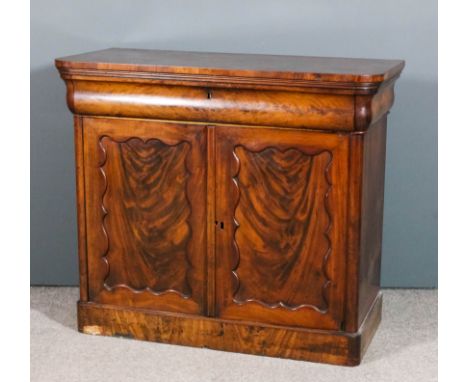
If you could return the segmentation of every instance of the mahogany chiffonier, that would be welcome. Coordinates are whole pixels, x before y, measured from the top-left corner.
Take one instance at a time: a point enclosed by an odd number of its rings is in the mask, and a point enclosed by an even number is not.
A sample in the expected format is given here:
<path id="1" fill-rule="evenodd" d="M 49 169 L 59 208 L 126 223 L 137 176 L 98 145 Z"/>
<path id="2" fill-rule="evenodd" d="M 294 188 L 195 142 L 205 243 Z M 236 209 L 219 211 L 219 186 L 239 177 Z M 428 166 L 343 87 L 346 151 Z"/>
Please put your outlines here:
<path id="1" fill-rule="evenodd" d="M 67 87 L 67 103 L 74 115 L 79 243 L 80 297 L 78 304 L 78 327 L 83 333 L 116 336 L 270 356 L 346 365 L 358 365 L 381 319 L 382 297 L 379 293 L 387 115 L 394 99 L 394 84 L 404 66 L 404 61 L 181 52 L 120 49 L 110 49 L 57 59 L 56 65 Z"/>

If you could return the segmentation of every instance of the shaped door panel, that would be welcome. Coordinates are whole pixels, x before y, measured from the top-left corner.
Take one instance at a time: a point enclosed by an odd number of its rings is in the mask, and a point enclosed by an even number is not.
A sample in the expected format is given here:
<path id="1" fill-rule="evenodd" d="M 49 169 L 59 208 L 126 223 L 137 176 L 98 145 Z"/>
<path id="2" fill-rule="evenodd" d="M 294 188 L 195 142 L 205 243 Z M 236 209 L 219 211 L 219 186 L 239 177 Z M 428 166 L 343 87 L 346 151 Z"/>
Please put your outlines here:
<path id="1" fill-rule="evenodd" d="M 203 127 L 189 125 L 167 124 L 150 121 L 116 120 L 86 118 L 83 120 L 86 182 L 86 218 L 87 222 L 89 295 L 91 301 L 180 312 L 202 313 L 204 302 L 204 258 L 206 250 L 205 209 L 206 192 L 205 183 L 205 162 L 206 141 Z"/>
<path id="2" fill-rule="evenodd" d="M 348 146 L 346 137 L 322 133 L 291 130 L 217 127 L 216 156 L 217 199 L 216 206 L 218 225 L 217 233 L 216 274 L 217 310 L 220 317 L 326 329 L 339 329 L 343 316 L 343 305 L 345 265 L 345 226 Z"/>

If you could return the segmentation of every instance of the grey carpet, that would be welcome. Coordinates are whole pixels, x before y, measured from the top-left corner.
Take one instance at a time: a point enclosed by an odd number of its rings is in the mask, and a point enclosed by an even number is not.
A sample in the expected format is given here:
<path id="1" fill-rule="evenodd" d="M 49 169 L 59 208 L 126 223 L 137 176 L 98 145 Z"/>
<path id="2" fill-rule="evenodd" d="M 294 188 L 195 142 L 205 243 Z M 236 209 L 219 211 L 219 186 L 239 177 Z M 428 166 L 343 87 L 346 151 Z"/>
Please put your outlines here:
<path id="1" fill-rule="evenodd" d="M 111 381 L 115 382 L 200 381 L 243 381 L 270 381 L 293 382 L 299 381 L 330 382 L 370 381 L 374 382 L 397 381 L 415 381 L 428 382 L 437 380 L 437 290 L 384 290 L 384 309 L 382 323 L 361 365 L 357 367 L 342 367 L 248 355 L 123 339 L 79 334 L 76 329 L 76 310 L 75 303 L 78 298 L 78 288 L 32 287 L 31 292 L 31 382 L 66 382 Z"/>

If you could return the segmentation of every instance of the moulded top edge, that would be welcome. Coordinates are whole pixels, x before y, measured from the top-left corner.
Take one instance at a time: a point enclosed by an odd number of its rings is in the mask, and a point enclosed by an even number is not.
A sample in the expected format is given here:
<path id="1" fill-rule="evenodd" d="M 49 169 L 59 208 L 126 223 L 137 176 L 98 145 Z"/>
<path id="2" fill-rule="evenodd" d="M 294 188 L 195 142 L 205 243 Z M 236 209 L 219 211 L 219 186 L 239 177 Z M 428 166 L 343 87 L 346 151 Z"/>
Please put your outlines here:
<path id="1" fill-rule="evenodd" d="M 274 55 L 219 53 L 211 53 L 133 49 L 110 48 L 102 50 L 56 59 L 56 66 L 60 71 L 75 70 L 88 70 L 94 72 L 125 72 L 145 74 L 163 74 L 202 76 L 217 76 L 288 80 L 292 82 L 297 81 L 312 81 L 357 83 L 356 85 L 363 83 L 372 84 L 380 83 L 399 75 L 406 63 L 401 60 L 392 60 L 345 58 L 317 57 Z"/>

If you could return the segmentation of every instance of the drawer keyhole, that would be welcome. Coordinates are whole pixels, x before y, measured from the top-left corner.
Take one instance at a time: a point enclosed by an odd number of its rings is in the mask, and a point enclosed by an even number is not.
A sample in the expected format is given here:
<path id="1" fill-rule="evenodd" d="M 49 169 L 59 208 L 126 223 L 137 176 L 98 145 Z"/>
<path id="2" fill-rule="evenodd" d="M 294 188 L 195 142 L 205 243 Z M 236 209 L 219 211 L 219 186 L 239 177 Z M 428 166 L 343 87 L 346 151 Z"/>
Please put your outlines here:
<path id="1" fill-rule="evenodd" d="M 208 99 L 212 99 L 212 93 L 211 89 L 207 89 L 207 97 Z"/>

